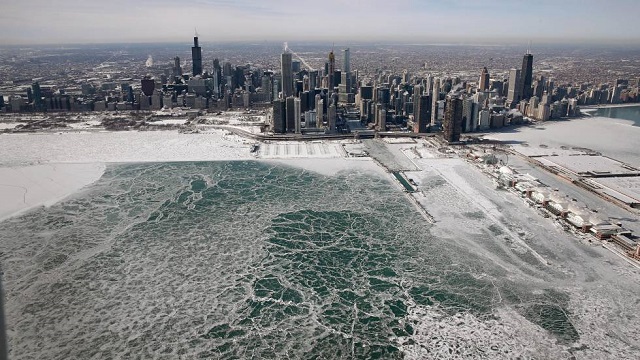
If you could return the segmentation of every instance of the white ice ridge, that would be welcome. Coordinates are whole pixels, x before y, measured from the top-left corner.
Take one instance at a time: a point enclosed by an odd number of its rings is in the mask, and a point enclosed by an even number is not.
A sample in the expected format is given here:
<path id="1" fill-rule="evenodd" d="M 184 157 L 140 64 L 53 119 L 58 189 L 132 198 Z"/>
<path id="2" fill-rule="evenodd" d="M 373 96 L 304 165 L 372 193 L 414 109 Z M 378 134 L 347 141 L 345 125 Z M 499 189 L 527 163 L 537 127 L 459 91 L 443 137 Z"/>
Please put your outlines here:
<path id="1" fill-rule="evenodd" d="M 64 164 L 46 164 L 18 167 L 0 167 L 0 215 L 0 221 L 35 207 L 43 205 L 49 206 L 68 196 L 87 185 L 92 183 L 100 178 L 104 172 L 106 166 L 100 163 L 84 164 L 77 164 L 68 163 Z"/>
<path id="2" fill-rule="evenodd" d="M 410 310 L 407 320 L 415 323 L 413 336 L 396 338 L 406 359 L 563 359 L 567 359 L 572 357 L 568 347 L 558 344 L 556 339 L 543 329 L 533 324 L 513 310 L 508 308 L 498 309 L 492 318 L 481 319 L 469 313 L 459 313 L 451 316 L 439 309 L 430 307 L 418 306 Z"/>

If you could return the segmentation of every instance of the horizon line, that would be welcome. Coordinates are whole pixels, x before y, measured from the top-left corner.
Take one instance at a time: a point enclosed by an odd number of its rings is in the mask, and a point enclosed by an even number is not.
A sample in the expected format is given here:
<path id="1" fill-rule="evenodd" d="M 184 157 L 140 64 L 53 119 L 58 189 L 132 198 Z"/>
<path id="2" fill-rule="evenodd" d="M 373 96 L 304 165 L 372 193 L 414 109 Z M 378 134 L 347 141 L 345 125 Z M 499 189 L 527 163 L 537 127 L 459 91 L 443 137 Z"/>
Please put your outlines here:
<path id="1" fill-rule="evenodd" d="M 386 39 L 384 40 L 356 40 L 342 39 L 337 43 L 341 44 L 366 45 L 392 45 L 415 46 L 504 46 L 512 47 L 523 46 L 532 46 L 529 44 L 520 42 L 515 39 L 486 41 L 474 40 L 470 39 L 466 40 L 420 41 Z M 39 42 L 17 43 L 0 43 L 0 47 L 61 46 L 115 45 L 131 45 L 190 44 L 192 40 L 142 40 L 120 41 L 104 41 L 86 42 L 82 41 L 60 42 Z M 611 47 L 620 46 L 636 46 L 640 47 L 640 37 L 639 39 L 610 41 L 614 39 L 599 39 L 594 41 L 593 39 L 574 39 L 543 41 L 538 40 L 535 47 L 556 46 L 582 46 L 591 45 Z M 305 42 L 311 44 L 333 44 L 337 42 L 332 39 L 311 39 L 307 40 L 301 39 L 288 40 L 284 39 L 264 39 L 260 40 L 254 39 L 220 40 L 202 40 L 199 36 L 200 44 L 281 44 L 284 40 L 295 44 Z"/>

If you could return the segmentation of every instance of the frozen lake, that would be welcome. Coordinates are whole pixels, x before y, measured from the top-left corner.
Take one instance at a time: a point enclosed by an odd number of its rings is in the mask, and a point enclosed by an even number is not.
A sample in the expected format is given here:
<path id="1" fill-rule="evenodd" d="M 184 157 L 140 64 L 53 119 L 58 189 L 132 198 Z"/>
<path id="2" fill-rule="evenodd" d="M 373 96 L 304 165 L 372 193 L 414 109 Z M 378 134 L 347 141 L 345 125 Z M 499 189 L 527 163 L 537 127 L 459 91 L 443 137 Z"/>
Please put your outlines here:
<path id="1" fill-rule="evenodd" d="M 632 340 L 640 329 L 638 314 L 639 272 L 604 248 L 568 235 L 511 193 L 498 191 L 484 174 L 460 159 L 403 156 L 410 144 L 387 144 L 373 139 L 364 143 L 368 150 L 415 181 L 419 191 L 409 196 L 390 174 L 367 158 L 345 159 L 335 143 L 322 145 L 335 150 L 330 157 L 293 159 L 296 150 L 276 159 L 254 160 L 246 142 L 223 133 L 185 135 L 173 132 L 93 133 L 1 136 L 0 151 L 4 161 L 0 179 L 19 183 L 21 170 L 31 182 L 28 189 L 60 189 L 65 200 L 40 198 L 47 205 L 0 222 L 0 258 L 4 274 L 11 359 L 54 358 L 314 358 L 505 359 L 520 358 L 633 359 L 640 349 Z M 416 210 L 413 200 L 421 204 L 436 220 L 432 225 Z M 87 176 L 70 181 L 82 170 Z M 53 183 L 37 180 L 51 176 Z"/>

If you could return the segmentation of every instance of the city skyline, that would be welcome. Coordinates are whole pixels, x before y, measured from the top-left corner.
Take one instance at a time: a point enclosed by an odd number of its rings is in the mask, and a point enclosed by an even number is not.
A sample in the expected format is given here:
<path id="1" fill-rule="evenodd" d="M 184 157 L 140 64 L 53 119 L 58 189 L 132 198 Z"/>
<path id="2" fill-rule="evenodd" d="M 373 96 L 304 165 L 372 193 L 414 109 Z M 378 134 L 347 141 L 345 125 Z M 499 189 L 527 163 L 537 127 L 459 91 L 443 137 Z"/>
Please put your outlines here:
<path id="1" fill-rule="evenodd" d="M 628 29 L 633 22 L 638 4 L 632 0 L 617 0 L 612 4 L 589 0 L 585 1 L 568 0 L 560 4 L 547 0 L 538 1 L 535 6 L 523 1 L 490 0 L 481 3 L 465 0 L 457 0 L 444 2 L 405 0 L 390 5 L 383 0 L 361 1 L 327 0 L 320 5 L 306 1 L 275 0 L 268 3 L 250 0 L 231 1 L 225 0 L 193 0 L 182 2 L 141 0 L 133 4 L 120 0 L 115 0 L 106 8 L 102 2 L 72 0 L 63 2 L 35 0 L 28 3 L 14 2 L 3 5 L 0 30 L 4 35 L 0 41 L 0 45 L 64 44 L 76 43 L 153 42 L 180 41 L 197 30 L 201 38 L 211 41 L 328 41 L 372 41 L 478 43 L 521 43 L 529 40 L 539 43 L 576 42 L 640 44 L 640 37 Z M 392 24 L 409 24 L 404 27 Z"/>

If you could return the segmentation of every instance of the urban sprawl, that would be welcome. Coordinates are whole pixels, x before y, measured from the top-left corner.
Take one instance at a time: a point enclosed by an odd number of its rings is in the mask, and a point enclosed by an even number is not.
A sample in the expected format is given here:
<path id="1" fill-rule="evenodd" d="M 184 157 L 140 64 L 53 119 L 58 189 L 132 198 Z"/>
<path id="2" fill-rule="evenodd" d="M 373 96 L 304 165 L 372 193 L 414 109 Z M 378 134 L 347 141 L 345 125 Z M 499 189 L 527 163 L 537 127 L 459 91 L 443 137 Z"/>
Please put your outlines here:
<path id="1" fill-rule="evenodd" d="M 492 77 L 487 67 L 482 68 L 478 79 L 465 79 L 458 76 L 417 76 L 406 70 L 398 73 L 382 70 L 364 72 L 352 69 L 350 49 L 341 49 L 341 67 L 336 66 L 336 53 L 330 50 L 322 68 L 314 69 L 302 58 L 286 47 L 280 57 L 280 70 L 274 71 L 250 65 L 234 66 L 231 62 L 214 59 L 208 71 L 204 71 L 202 51 L 196 35 L 192 49 L 191 69 L 187 69 L 177 56 L 168 65 L 155 65 L 150 57 L 146 65 L 149 74 L 140 79 L 128 78 L 88 79 L 75 88 L 35 80 L 30 86 L 3 84 L 6 96 L 0 96 L 0 112 L 71 113 L 92 111 L 107 112 L 155 111 L 180 108 L 195 116 L 203 112 L 220 112 L 230 110 L 261 110 L 267 113 L 264 134 L 292 134 L 296 137 L 347 134 L 356 133 L 362 135 L 378 132 L 405 132 L 422 133 L 441 132 L 447 142 L 460 141 L 460 134 L 501 128 L 508 125 L 532 121 L 540 121 L 580 115 L 579 106 L 639 102 L 640 79 L 616 79 L 609 83 L 555 84 L 553 78 L 533 73 L 534 56 L 528 50 L 523 57 L 521 67 L 509 70 L 506 76 Z"/>

